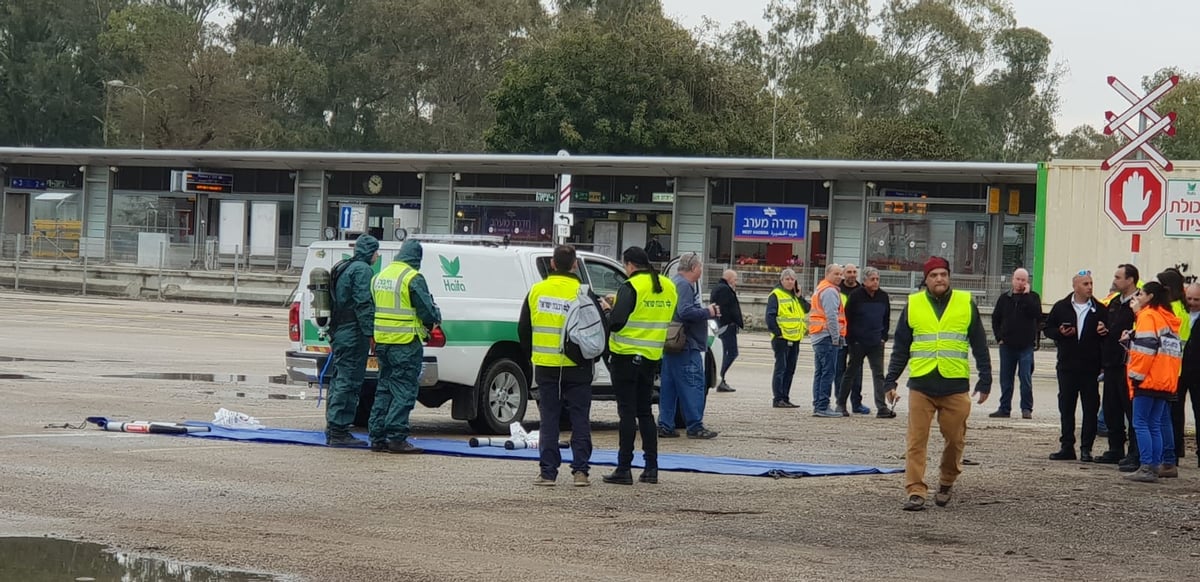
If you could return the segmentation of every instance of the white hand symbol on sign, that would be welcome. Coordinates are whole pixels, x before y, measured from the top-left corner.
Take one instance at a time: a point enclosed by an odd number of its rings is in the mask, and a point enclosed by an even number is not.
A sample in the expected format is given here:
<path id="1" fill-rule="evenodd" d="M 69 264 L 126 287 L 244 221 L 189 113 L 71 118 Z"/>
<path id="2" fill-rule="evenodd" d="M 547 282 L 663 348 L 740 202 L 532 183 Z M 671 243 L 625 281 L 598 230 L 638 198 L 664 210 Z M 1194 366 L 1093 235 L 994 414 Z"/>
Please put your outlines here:
<path id="1" fill-rule="evenodd" d="M 1141 223 L 1149 206 L 1152 193 L 1145 189 L 1143 177 L 1140 172 L 1134 171 L 1130 177 L 1126 179 L 1122 185 L 1122 209 L 1128 222 L 1135 223 Z"/>

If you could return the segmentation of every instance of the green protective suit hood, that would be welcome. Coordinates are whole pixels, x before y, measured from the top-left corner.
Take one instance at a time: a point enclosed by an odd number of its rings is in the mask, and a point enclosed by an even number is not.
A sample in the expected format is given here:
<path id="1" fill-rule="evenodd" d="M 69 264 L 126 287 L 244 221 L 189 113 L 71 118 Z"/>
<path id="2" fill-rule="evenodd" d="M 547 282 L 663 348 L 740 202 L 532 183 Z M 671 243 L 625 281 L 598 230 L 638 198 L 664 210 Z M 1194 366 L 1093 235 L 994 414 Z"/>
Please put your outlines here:
<path id="1" fill-rule="evenodd" d="M 404 242 L 400 250 L 395 257 L 395 260 L 403 262 L 414 269 L 420 270 L 423 257 L 423 248 L 421 244 L 418 240 L 410 239 Z"/>
<path id="2" fill-rule="evenodd" d="M 379 250 L 379 242 L 374 236 L 363 234 L 356 239 L 353 260 L 366 262 L 371 265 L 374 254 Z"/>

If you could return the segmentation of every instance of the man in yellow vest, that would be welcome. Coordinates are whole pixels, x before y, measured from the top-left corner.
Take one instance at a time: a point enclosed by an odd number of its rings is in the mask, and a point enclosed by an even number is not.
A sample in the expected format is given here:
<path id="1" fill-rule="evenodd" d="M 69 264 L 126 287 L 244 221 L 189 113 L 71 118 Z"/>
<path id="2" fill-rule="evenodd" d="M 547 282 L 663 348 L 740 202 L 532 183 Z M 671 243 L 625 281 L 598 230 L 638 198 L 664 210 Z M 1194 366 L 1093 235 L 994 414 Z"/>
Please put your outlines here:
<path id="1" fill-rule="evenodd" d="M 813 408 L 813 416 L 820 417 L 841 418 L 843 414 L 830 407 L 832 393 L 839 364 L 841 350 L 846 344 L 846 325 L 845 310 L 840 289 L 840 285 L 843 280 L 843 267 L 837 264 L 829 264 L 826 268 L 825 277 L 820 283 L 814 293 L 809 314 L 809 335 L 814 353 Z"/>
<path id="2" fill-rule="evenodd" d="M 376 397 L 368 425 L 372 451 L 405 454 L 417 454 L 423 452 L 408 441 L 410 434 L 409 417 L 417 399 L 423 359 L 423 342 L 428 336 L 429 331 L 441 322 L 441 315 L 419 270 L 424 252 L 419 241 L 407 239 L 391 264 L 377 275 L 372 284 L 375 305 L 374 337 L 380 366 Z"/>
<path id="3" fill-rule="evenodd" d="M 635 440 L 639 432 L 642 438 L 644 469 L 639 482 L 658 484 L 658 429 L 651 406 L 655 373 L 662 358 L 669 325 L 674 316 L 678 297 L 674 284 L 669 278 L 659 275 L 652 266 L 646 251 L 638 247 L 629 247 L 623 254 L 623 262 L 629 278 L 618 290 L 609 318 L 611 332 L 609 337 L 610 367 L 619 418 L 619 447 L 616 470 L 602 479 L 608 484 L 633 485 L 631 470 L 633 460 Z"/>
<path id="4" fill-rule="evenodd" d="M 907 365 L 909 372 L 910 397 L 905 474 L 907 498 L 902 509 L 909 511 L 923 511 L 929 488 L 925 481 L 927 447 L 932 421 L 936 415 L 945 444 L 940 466 L 939 486 L 934 502 L 943 508 L 951 499 L 951 489 L 961 471 L 967 423 L 971 408 L 968 352 L 973 353 L 979 377 L 974 393 L 980 404 L 986 401 L 992 385 L 992 372 L 986 333 L 978 309 L 969 292 L 950 290 L 949 262 L 940 257 L 932 257 L 924 264 L 925 290 L 910 295 L 898 321 L 888 373 L 885 379 L 886 399 L 892 406 L 897 400 L 897 381 Z"/>
<path id="5" fill-rule="evenodd" d="M 581 285 L 575 249 L 569 245 L 559 245 L 551 258 L 551 271 L 546 279 L 533 285 L 522 307 L 518 325 L 518 338 L 531 357 L 534 368 L 534 378 L 538 389 L 540 473 L 533 484 L 540 486 L 555 486 L 562 459 L 558 443 L 561 417 L 565 410 L 569 419 L 572 433 L 570 443 L 572 454 L 571 468 L 575 487 L 589 486 L 589 464 L 592 448 L 590 425 L 590 408 L 592 397 L 593 361 L 584 358 L 579 347 L 564 336 L 569 306 L 577 299 Z M 598 300 L 593 296 L 598 311 L 603 308 Z"/>

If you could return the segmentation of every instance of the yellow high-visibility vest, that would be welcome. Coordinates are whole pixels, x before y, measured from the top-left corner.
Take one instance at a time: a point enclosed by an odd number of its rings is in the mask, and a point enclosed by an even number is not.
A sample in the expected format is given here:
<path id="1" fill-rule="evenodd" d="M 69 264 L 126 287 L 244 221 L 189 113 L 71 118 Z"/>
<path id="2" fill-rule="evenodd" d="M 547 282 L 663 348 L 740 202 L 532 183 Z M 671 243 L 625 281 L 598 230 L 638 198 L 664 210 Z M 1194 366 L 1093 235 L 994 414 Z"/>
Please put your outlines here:
<path id="1" fill-rule="evenodd" d="M 1189 340 L 1191 329 L 1190 320 L 1187 308 L 1185 307 L 1184 302 L 1180 300 L 1176 300 L 1171 303 L 1172 312 L 1181 320 L 1181 326 L 1179 334 L 1181 340 L 1185 343 Z"/>
<path id="2" fill-rule="evenodd" d="M 908 296 L 907 321 L 913 331 L 913 340 L 910 350 L 910 376 L 917 377 L 928 375 L 936 369 L 945 378 L 965 379 L 969 377 L 969 349 L 968 332 L 972 317 L 970 293 L 966 291 L 952 290 L 950 299 L 939 321 L 931 301 L 925 290 Z"/>
<path id="3" fill-rule="evenodd" d="M 772 292 L 777 299 L 778 309 L 776 323 L 780 331 L 779 337 L 772 333 L 772 338 L 781 337 L 788 341 L 798 341 L 802 340 L 807 329 L 806 320 L 806 314 L 798 298 L 780 288 L 776 288 Z"/>
<path id="4" fill-rule="evenodd" d="M 621 329 L 610 334 L 609 347 L 611 353 L 625 355 L 639 355 L 650 360 L 661 360 L 666 339 L 668 327 L 674 316 L 678 297 L 674 283 L 668 277 L 658 276 L 663 290 L 659 293 L 654 293 L 651 273 L 644 272 L 634 274 L 628 281 L 636 293 L 637 302 L 625 325 Z"/>
<path id="5" fill-rule="evenodd" d="M 563 332 L 571 302 L 576 299 L 581 284 L 579 280 L 569 276 L 552 273 L 546 279 L 532 286 L 528 299 L 532 329 L 532 362 L 535 366 L 548 367 L 569 367 L 577 365 L 563 353 Z"/>
<path id="6" fill-rule="evenodd" d="M 419 272 L 401 261 L 394 261 L 374 278 L 372 285 L 373 298 L 376 305 L 374 323 L 374 339 L 377 344 L 406 344 L 425 337 L 428 332 L 419 320 L 413 307 L 410 295 L 410 284 Z"/>

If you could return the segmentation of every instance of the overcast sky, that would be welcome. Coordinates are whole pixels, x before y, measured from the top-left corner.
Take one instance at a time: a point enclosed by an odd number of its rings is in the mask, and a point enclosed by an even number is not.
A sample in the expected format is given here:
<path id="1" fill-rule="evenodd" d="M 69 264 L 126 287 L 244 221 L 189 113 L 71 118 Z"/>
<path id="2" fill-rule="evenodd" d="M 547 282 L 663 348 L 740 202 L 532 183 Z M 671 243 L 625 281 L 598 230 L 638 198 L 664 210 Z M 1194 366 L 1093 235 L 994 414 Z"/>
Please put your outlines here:
<path id="1" fill-rule="evenodd" d="M 1101 125 L 1105 110 L 1123 111 L 1126 102 L 1107 85 L 1106 77 L 1114 75 L 1140 94 L 1141 78 L 1163 67 L 1176 66 L 1190 72 L 1200 72 L 1200 3 L 1192 0 L 1010 0 L 1019 25 L 1033 28 L 1045 34 L 1053 43 L 1052 59 L 1065 65 L 1068 71 L 1060 84 L 1060 111 L 1056 122 L 1061 134 L 1080 124 Z M 704 15 L 718 22 L 724 28 L 740 19 L 762 28 L 762 13 L 769 0 L 662 0 L 665 12 L 688 28 L 699 26 Z M 872 0 L 877 8 L 882 0 Z"/>

